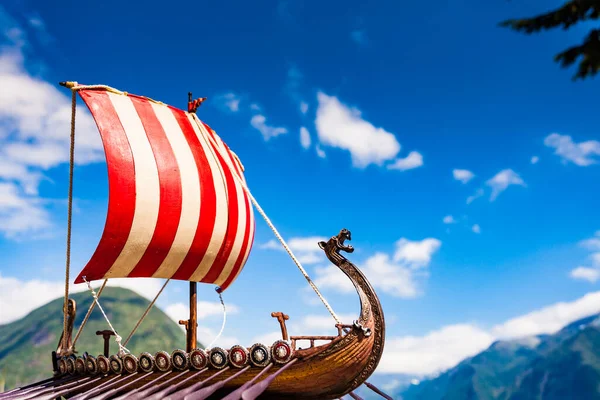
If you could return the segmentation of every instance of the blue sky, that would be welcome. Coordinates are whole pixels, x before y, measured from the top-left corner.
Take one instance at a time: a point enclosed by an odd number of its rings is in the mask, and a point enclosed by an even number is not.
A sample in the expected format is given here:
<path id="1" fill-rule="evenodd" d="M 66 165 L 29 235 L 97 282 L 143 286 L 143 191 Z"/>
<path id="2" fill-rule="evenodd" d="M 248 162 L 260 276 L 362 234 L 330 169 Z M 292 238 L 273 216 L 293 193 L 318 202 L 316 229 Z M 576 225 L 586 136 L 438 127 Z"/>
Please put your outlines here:
<path id="1" fill-rule="evenodd" d="M 359 312 L 356 296 L 317 251 L 316 240 L 336 234 L 343 226 L 351 230 L 356 251 L 350 258 L 365 271 L 380 295 L 388 322 L 388 341 L 380 372 L 420 374 L 434 373 L 489 345 L 495 339 L 550 332 L 581 315 L 600 311 L 600 212 L 596 203 L 600 190 L 600 133 L 597 126 L 598 79 L 572 82 L 573 69 L 563 70 L 551 60 L 556 53 L 578 42 L 586 32 L 583 28 L 527 36 L 496 27 L 500 20 L 542 12 L 560 2 L 478 2 L 474 1 L 368 5 L 363 2 L 191 2 L 171 7 L 150 1 L 140 5 L 110 1 L 98 2 L 9 2 L 0 9 L 0 251 L 1 323 L 12 320 L 61 293 L 64 270 L 70 95 L 55 84 L 63 80 L 104 84 L 185 108 L 188 91 L 209 98 L 198 113 L 241 158 L 251 191 L 301 259 L 338 314 L 351 319 Z M 257 236 L 250 258 L 237 282 L 223 294 L 231 312 L 221 344 L 250 343 L 259 338 L 274 340 L 279 327 L 270 315 L 271 310 L 289 313 L 291 334 L 328 333 L 333 322 L 284 252 L 271 248 L 274 236 L 257 214 Z M 107 204 L 106 168 L 98 136 L 84 105 L 79 105 L 72 280 L 90 257 L 102 232 Z M 216 296 L 211 286 L 202 286 L 200 294 L 205 313 L 201 340 L 208 345 L 221 323 Z M 184 282 L 171 282 L 157 304 L 174 316 L 181 312 L 187 288 Z M 159 290 L 162 281 L 137 280 L 131 285 L 150 298 Z M 17 310 L 7 306 L 28 291 L 39 293 Z"/>

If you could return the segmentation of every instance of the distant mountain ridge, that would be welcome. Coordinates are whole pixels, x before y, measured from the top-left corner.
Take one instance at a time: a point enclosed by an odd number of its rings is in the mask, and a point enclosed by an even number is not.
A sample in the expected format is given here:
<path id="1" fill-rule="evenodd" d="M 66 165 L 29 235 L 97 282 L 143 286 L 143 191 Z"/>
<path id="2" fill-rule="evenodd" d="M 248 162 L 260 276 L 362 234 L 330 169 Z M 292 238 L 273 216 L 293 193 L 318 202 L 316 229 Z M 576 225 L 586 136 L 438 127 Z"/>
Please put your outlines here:
<path id="1" fill-rule="evenodd" d="M 589 400 L 600 399 L 600 315 L 593 315 L 571 323 L 553 335 L 542 335 L 507 341 L 495 341 L 489 348 L 474 356 L 466 359 L 453 368 L 433 379 L 424 381 L 400 391 L 394 398 L 405 400 L 573 400 Z"/>
<path id="2" fill-rule="evenodd" d="M 0 325 L 0 370 L 5 381 L 5 391 L 16 386 L 47 378 L 52 376 L 51 352 L 56 349 L 63 328 L 63 299 L 59 298 L 31 312 L 20 320 L 4 325 Z M 145 351 L 152 353 L 162 350 L 170 352 L 178 348 L 185 349 L 185 334 L 179 326 L 161 310 L 155 306 L 148 314 L 126 347 L 135 355 Z M 150 303 L 148 300 L 128 289 L 113 287 L 105 287 L 101 297 L 101 304 L 118 333 L 125 339 Z M 98 330 L 110 329 L 96 306 L 86 326 L 75 346 L 79 355 L 85 351 L 92 355 L 97 355 L 103 353 L 103 339 L 95 334 Z M 74 336 L 93 300 L 88 292 L 71 294 L 77 305 L 77 313 L 73 334 Z M 110 347 L 111 355 L 117 351 L 115 340 L 111 338 Z"/>

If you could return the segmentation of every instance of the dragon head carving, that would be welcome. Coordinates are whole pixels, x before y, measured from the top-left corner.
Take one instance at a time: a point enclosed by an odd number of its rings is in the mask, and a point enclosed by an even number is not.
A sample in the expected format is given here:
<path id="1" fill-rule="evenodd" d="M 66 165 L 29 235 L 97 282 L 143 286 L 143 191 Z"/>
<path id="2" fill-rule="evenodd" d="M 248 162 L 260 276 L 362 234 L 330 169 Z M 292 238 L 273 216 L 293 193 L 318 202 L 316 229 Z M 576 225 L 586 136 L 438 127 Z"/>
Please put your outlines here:
<path id="1" fill-rule="evenodd" d="M 318 243 L 320 248 L 326 251 L 339 254 L 340 251 L 344 251 L 350 253 L 354 252 L 354 248 L 350 245 L 346 245 L 343 243 L 347 240 L 351 241 L 351 233 L 348 229 L 344 228 L 336 235 L 332 237 L 326 242 L 322 241 Z"/>

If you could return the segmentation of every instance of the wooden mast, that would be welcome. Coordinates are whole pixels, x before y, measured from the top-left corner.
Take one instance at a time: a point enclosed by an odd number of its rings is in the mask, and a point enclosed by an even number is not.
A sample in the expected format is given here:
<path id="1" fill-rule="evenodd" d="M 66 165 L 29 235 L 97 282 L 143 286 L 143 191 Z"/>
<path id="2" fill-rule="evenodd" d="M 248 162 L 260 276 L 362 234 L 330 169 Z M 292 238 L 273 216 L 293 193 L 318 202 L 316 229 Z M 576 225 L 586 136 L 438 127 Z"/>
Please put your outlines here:
<path id="1" fill-rule="evenodd" d="M 180 320 L 179 323 L 180 325 L 184 325 L 186 330 L 186 350 L 188 353 L 197 348 L 197 282 L 189 282 L 190 286 L 189 295 L 189 305 L 190 315 L 188 320 Z"/>
<path id="2" fill-rule="evenodd" d="M 185 325 L 186 329 L 186 350 L 188 353 L 197 348 L 197 282 L 190 282 L 189 297 L 190 305 L 189 303 L 190 315 L 188 321 L 179 321 L 180 325 Z M 194 101 L 192 96 L 192 92 L 188 92 L 188 112 L 195 113 L 198 108 L 206 98 L 201 98 Z"/>
<path id="3" fill-rule="evenodd" d="M 190 291 L 189 295 L 190 299 L 190 319 L 188 320 L 187 341 L 187 351 L 188 353 L 197 348 L 197 282 L 190 282 Z"/>

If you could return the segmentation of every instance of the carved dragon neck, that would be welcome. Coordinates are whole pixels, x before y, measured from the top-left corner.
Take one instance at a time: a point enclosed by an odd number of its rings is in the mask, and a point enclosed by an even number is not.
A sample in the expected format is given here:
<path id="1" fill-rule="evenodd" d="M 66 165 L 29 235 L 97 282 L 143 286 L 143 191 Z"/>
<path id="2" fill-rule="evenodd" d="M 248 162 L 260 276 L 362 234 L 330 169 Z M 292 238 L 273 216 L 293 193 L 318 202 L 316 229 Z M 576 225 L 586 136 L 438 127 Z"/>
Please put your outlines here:
<path id="1" fill-rule="evenodd" d="M 346 229 L 342 229 L 338 235 L 332 237 L 326 242 L 319 242 L 319 247 L 323 250 L 330 261 L 346 274 L 353 284 L 359 296 L 361 307 L 359 320 L 354 322 L 354 328 L 361 330 L 363 335 L 368 336 L 374 335 L 374 343 L 370 359 L 365 369 L 361 375 L 365 379 L 371 374 L 378 364 L 382 355 L 385 339 L 385 325 L 384 314 L 378 297 L 370 283 L 362 272 L 352 263 L 339 253 L 343 251 L 351 254 L 355 249 L 350 245 L 345 245 L 344 242 L 351 239 L 351 232 Z M 372 328 L 368 328 L 372 321 Z"/>

